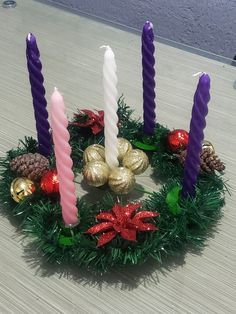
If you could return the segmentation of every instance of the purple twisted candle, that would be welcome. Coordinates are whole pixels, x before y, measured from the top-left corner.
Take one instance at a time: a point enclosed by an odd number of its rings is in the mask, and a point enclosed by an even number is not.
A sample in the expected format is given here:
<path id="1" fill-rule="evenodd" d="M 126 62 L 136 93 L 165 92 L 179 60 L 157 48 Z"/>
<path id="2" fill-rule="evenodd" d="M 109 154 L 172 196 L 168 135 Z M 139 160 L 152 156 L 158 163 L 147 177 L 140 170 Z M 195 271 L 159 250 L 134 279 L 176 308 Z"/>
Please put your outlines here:
<path id="1" fill-rule="evenodd" d="M 154 67 L 155 63 L 154 52 L 155 51 L 154 40 L 153 26 L 151 22 L 147 21 L 144 25 L 142 35 L 142 65 L 143 87 L 143 111 L 144 129 L 144 133 L 151 135 L 154 133 L 156 115 L 155 114 L 155 71 Z"/>
<path id="2" fill-rule="evenodd" d="M 43 85 L 44 80 L 43 76 L 41 72 L 42 68 L 42 65 L 39 58 L 40 54 L 37 45 L 36 39 L 33 34 L 29 33 L 26 39 L 26 52 L 27 64 L 29 75 L 29 79 L 31 86 L 31 90 L 33 101 L 34 111 L 36 123 L 36 127 L 38 140 L 38 149 L 41 154 L 47 157 L 51 154 L 52 150 L 51 136 L 49 132 L 50 126 L 48 120 L 48 113 L 46 108 L 47 102 L 45 96 L 45 89 Z"/>
<path id="3" fill-rule="evenodd" d="M 203 73 L 199 79 L 199 81 L 194 97 L 194 102 L 192 110 L 192 116 L 190 125 L 189 140 L 187 150 L 187 154 L 184 168 L 183 187 L 181 193 L 183 197 L 192 196 L 192 198 L 195 194 L 195 188 L 200 167 L 200 154 L 202 150 L 202 142 L 204 138 L 204 134 L 203 131 L 206 125 L 205 118 L 208 112 L 208 103 L 210 99 L 210 92 L 209 94 L 210 86 L 210 78 L 208 74 Z"/>

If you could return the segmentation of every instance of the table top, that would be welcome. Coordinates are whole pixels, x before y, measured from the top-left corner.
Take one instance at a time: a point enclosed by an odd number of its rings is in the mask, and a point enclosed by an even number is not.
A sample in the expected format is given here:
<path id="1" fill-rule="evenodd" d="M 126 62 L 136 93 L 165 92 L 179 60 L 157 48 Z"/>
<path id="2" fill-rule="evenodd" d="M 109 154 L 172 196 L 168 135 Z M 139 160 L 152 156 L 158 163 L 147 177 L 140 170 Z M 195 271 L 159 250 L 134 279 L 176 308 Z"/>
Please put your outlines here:
<path id="1" fill-rule="evenodd" d="M 213 143 L 217 152 L 226 164 L 226 178 L 229 182 L 231 196 L 227 194 L 223 217 L 218 225 L 216 234 L 207 241 L 207 245 L 201 255 L 186 254 L 177 266 L 160 270 L 149 263 L 140 267 L 117 271 L 103 277 L 85 276 L 75 269 L 61 276 L 55 267 L 39 269 L 35 263 L 26 258 L 24 248 L 25 241 L 10 222 L 3 216 L 0 222 L 0 313 L 179 313 L 236 313 L 235 291 L 236 287 L 236 248 L 235 244 L 236 228 L 235 194 L 236 186 L 236 166 L 235 162 L 236 144 L 235 134 L 236 130 L 236 91 L 233 87 L 236 76 L 236 67 L 156 42 L 156 68 L 157 120 L 171 129 L 176 128 L 189 129 L 193 94 L 196 88 L 197 78 L 191 75 L 203 70 L 211 76 L 211 97 L 205 137 Z M 142 114 L 142 94 L 140 44 L 140 35 L 135 34 L 32 0 L 20 1 L 15 9 L 7 10 L 0 7 L 0 70 L 0 155 L 18 144 L 18 140 L 27 135 L 36 136 L 34 116 L 25 57 L 25 37 L 29 31 L 36 35 L 43 65 L 43 71 L 48 100 L 55 85 L 63 93 L 69 117 L 79 108 L 103 108 L 102 72 L 103 52 L 98 48 L 106 43 L 112 47 L 116 56 L 118 71 L 118 89 L 120 94 L 124 94 L 126 102 L 134 109 L 137 117 Z M 159 188 L 144 174 L 139 180 L 146 189 L 153 190 Z M 79 194 L 85 193 L 77 186 Z"/>

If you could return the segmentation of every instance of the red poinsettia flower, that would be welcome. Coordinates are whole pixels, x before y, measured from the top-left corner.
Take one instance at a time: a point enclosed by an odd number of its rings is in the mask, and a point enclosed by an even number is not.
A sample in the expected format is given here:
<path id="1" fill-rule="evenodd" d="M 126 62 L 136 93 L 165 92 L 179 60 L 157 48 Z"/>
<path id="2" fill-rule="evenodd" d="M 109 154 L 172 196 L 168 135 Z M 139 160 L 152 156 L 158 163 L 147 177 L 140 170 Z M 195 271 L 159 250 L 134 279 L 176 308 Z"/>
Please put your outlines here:
<path id="1" fill-rule="evenodd" d="M 118 234 L 124 239 L 131 241 L 136 241 L 136 235 L 137 231 L 153 231 L 158 229 L 154 224 L 143 221 L 143 219 L 151 218 L 159 216 L 159 213 L 148 211 L 144 211 L 136 212 L 141 205 L 140 203 L 132 203 L 125 206 L 121 206 L 120 204 L 115 204 L 110 212 L 101 212 L 95 217 L 99 220 L 103 220 L 105 221 L 95 225 L 86 231 L 86 233 L 93 234 L 103 232 L 103 234 L 99 237 L 98 241 L 97 246 L 102 246 L 109 242 Z"/>
<path id="2" fill-rule="evenodd" d="M 79 114 L 75 114 L 75 118 L 76 117 L 78 121 L 77 122 L 73 122 L 72 124 L 80 127 L 87 127 L 91 128 L 92 131 L 94 135 L 95 135 L 102 131 L 104 127 L 104 111 L 102 110 L 96 112 L 98 113 L 93 112 L 92 110 L 84 109 L 85 110 L 81 110 Z"/>

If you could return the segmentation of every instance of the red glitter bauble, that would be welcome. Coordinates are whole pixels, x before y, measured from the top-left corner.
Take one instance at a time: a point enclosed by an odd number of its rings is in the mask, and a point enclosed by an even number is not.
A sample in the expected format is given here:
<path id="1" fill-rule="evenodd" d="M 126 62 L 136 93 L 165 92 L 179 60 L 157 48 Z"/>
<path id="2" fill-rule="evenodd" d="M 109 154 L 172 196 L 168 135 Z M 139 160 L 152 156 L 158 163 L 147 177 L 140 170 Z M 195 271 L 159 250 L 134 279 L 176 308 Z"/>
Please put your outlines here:
<path id="1" fill-rule="evenodd" d="M 167 144 L 169 149 L 174 153 L 179 152 L 187 148 L 189 136 L 189 133 L 186 131 L 181 129 L 177 129 L 168 133 L 167 138 Z"/>
<path id="2" fill-rule="evenodd" d="M 43 192 L 49 195 L 52 194 L 58 194 L 59 192 L 59 184 L 57 172 L 56 170 L 49 170 L 43 175 L 41 179 L 40 186 Z"/>

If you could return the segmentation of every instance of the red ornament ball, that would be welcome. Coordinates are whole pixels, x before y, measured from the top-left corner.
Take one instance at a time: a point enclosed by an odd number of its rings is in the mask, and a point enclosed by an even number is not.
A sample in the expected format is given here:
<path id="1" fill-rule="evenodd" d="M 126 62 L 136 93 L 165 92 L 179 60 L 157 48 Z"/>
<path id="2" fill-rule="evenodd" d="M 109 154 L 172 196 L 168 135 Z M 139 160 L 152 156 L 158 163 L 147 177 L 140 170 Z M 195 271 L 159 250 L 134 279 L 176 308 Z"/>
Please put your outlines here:
<path id="1" fill-rule="evenodd" d="M 168 147 L 171 151 L 175 153 L 178 152 L 185 150 L 188 144 L 189 134 L 187 131 L 181 129 L 177 129 L 168 133 L 167 138 L 167 143 Z"/>
<path id="2" fill-rule="evenodd" d="M 40 186 L 43 192 L 49 195 L 52 194 L 58 194 L 59 192 L 59 184 L 57 172 L 56 170 L 49 170 L 43 175 L 41 179 Z"/>

